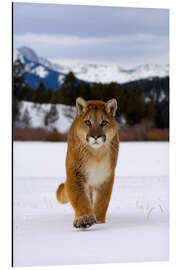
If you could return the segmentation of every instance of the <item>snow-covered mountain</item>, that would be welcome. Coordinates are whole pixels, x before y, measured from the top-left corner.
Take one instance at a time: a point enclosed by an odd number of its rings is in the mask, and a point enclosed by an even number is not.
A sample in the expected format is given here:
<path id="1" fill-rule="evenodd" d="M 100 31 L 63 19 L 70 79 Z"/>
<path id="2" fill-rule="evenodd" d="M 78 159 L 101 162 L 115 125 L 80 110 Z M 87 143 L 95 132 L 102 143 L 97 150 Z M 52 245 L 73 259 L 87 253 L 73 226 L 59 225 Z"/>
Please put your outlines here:
<path id="1" fill-rule="evenodd" d="M 40 57 L 38 57 L 34 50 L 31 49 L 27 47 L 21 47 L 14 51 L 14 60 L 19 59 L 25 64 L 25 69 L 27 72 L 26 79 L 26 83 L 31 87 L 35 89 L 37 88 L 40 82 L 43 82 L 47 90 L 49 88 L 53 90 L 60 88 L 66 75 L 65 73 L 59 71 L 60 67 L 58 65 L 54 64 L 53 64 L 48 60 L 44 58 Z"/>
<path id="2" fill-rule="evenodd" d="M 35 89 L 38 85 L 41 80 L 47 88 L 51 88 L 52 90 L 60 88 L 65 76 L 69 71 L 73 71 L 75 75 L 78 79 L 90 82 L 103 83 L 108 83 L 112 82 L 123 83 L 133 81 L 140 79 L 150 79 L 153 77 L 162 77 L 169 76 L 169 64 L 162 65 L 158 64 L 153 64 L 139 65 L 126 68 L 117 63 L 111 64 L 107 64 L 77 63 L 73 62 L 69 64 L 70 63 L 65 63 L 60 60 L 49 60 L 38 56 L 35 51 L 29 48 L 24 46 L 15 50 L 14 55 L 14 59 L 19 59 L 25 64 L 27 72 L 30 73 L 26 77 L 26 81 L 31 87 Z"/>
<path id="3" fill-rule="evenodd" d="M 141 79 L 145 79 L 155 77 L 164 77 L 169 76 L 169 64 L 162 65 L 158 64 L 150 64 L 140 65 L 128 67 L 124 67 L 117 63 L 101 64 L 83 63 L 73 62 L 69 64 L 63 64 L 58 60 L 53 60 L 52 59 L 53 63 L 57 63 L 58 71 L 65 73 L 68 73 L 69 71 L 73 71 L 76 77 L 82 80 L 89 81 L 87 82 L 106 83 L 115 82 L 120 83 L 124 83 Z"/>
<path id="4" fill-rule="evenodd" d="M 14 60 L 16 59 L 20 59 L 25 64 L 27 59 L 29 62 L 39 63 L 41 65 L 53 70 L 54 71 L 60 71 L 58 70 L 62 67 L 59 65 L 51 63 L 52 62 L 47 59 L 42 57 L 38 57 L 34 50 L 28 47 L 24 46 L 17 48 L 14 52 Z"/>

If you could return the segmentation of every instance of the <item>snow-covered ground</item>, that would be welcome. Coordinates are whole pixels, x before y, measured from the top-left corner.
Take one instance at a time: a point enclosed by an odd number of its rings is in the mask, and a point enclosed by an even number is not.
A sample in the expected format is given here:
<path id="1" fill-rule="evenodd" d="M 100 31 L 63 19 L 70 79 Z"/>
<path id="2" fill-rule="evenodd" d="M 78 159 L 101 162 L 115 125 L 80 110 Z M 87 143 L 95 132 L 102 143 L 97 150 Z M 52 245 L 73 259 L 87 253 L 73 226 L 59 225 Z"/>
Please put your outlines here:
<path id="1" fill-rule="evenodd" d="M 74 264 L 105 263 L 139 261 L 151 261 L 168 260 L 169 254 L 169 201 L 169 143 L 121 143 L 112 197 L 108 211 L 107 220 L 106 224 L 97 224 L 85 230 L 78 230 L 72 227 L 73 217 L 73 211 L 70 204 L 62 205 L 57 202 L 55 194 L 58 184 L 65 181 L 65 158 L 67 147 L 65 143 L 14 142 L 14 228 L 13 232 L 14 244 L 13 248 L 14 252 L 14 266 L 29 266 Z"/>

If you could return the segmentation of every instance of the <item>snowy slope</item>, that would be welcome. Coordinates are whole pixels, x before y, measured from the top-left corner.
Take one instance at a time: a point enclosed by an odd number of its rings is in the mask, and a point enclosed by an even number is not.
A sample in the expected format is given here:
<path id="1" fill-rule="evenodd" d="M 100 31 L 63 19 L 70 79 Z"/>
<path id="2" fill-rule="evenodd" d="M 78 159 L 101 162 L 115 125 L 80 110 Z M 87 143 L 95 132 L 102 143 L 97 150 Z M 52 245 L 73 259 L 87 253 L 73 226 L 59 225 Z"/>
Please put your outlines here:
<path id="1" fill-rule="evenodd" d="M 70 204 L 62 205 L 57 202 L 55 196 L 55 192 L 59 184 L 65 180 L 65 159 L 67 148 L 67 143 L 29 143 L 15 142 L 14 147 L 14 241 L 14 266 L 29 266 L 75 264 L 120 262 L 141 261 L 151 261 L 168 260 L 169 256 L 169 229 L 168 220 L 169 204 L 168 199 L 169 195 L 169 143 L 121 143 L 119 156 L 116 171 L 113 192 L 108 212 L 106 224 L 97 224 L 86 230 L 77 230 L 72 226 L 73 218 L 73 211 Z"/>
<path id="2" fill-rule="evenodd" d="M 55 128 L 59 131 L 63 133 L 63 132 L 67 132 L 73 120 L 65 116 L 65 111 L 72 107 L 60 104 L 55 105 L 58 112 L 59 117 L 57 121 L 50 127 L 46 127 L 44 124 L 44 118 L 46 113 L 50 110 L 51 104 L 39 104 L 35 105 L 34 103 L 30 102 L 22 101 L 24 102 L 20 102 L 20 115 L 21 115 L 20 119 L 22 119 L 25 111 L 28 110 L 30 119 L 30 127 L 37 128 L 39 128 L 38 127 L 47 129 L 51 128 Z"/>

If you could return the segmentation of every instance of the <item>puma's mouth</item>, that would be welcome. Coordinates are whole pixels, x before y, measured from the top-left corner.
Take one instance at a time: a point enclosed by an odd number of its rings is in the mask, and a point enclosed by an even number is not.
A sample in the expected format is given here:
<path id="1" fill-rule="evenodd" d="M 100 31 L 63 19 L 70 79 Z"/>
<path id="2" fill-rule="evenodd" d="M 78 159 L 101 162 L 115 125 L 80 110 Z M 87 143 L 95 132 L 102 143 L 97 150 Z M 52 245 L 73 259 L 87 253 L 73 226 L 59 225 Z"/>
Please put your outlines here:
<path id="1" fill-rule="evenodd" d="M 104 143 L 102 137 L 97 138 L 89 137 L 88 139 L 88 143 L 91 147 L 96 148 L 96 149 L 101 147 Z"/>

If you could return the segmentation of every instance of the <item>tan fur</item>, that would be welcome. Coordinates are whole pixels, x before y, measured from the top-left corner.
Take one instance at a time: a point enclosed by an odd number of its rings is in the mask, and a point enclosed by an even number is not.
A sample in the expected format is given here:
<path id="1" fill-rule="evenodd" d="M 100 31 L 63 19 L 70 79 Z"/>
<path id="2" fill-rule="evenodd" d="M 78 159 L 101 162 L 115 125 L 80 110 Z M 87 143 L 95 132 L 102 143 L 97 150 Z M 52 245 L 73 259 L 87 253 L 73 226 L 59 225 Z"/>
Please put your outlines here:
<path id="1" fill-rule="evenodd" d="M 77 105 L 78 113 L 70 129 L 68 136 L 68 148 L 66 160 L 66 172 L 67 176 L 65 184 L 60 185 L 57 191 L 57 199 L 62 203 L 70 202 L 75 212 L 74 227 L 87 227 L 97 222 L 101 223 L 105 222 L 106 212 L 109 204 L 114 180 L 114 173 L 116 165 L 119 146 L 119 139 L 117 125 L 114 117 L 117 106 L 114 99 L 105 103 L 101 101 L 86 101 L 81 98 L 77 98 Z M 95 142 L 94 138 L 98 135 L 99 137 L 99 143 L 98 148 L 94 148 L 95 146 L 90 145 L 91 141 Z M 91 126 L 87 126 L 84 122 L 87 120 L 91 121 Z M 104 119 L 109 123 L 102 127 L 101 124 Z"/>
<path id="2" fill-rule="evenodd" d="M 69 200 L 66 193 L 65 185 L 63 182 L 58 188 L 56 192 L 56 194 L 57 200 L 63 204 L 67 203 Z"/>

